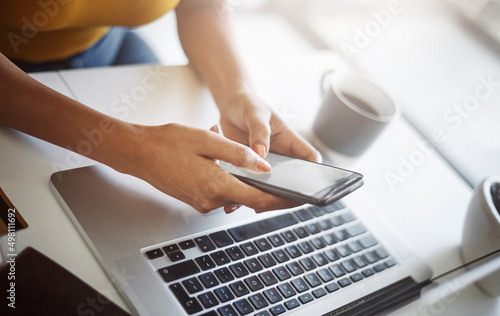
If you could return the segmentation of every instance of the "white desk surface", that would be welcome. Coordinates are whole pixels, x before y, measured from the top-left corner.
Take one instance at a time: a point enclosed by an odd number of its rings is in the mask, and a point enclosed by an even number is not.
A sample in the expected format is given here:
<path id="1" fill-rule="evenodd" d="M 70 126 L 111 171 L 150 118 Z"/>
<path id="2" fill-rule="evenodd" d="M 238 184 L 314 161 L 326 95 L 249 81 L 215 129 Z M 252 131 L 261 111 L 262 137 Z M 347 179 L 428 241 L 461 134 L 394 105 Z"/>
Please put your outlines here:
<path id="1" fill-rule="evenodd" d="M 350 166 L 365 175 L 366 183 L 359 193 L 367 195 L 395 228 L 401 238 L 430 265 L 435 276 L 461 264 L 458 251 L 465 212 L 472 191 L 436 153 L 429 153 L 418 167 L 392 190 L 384 176 L 388 172 L 396 173 L 401 156 L 406 159 L 421 147 L 417 143 L 423 139 L 404 120 L 400 119 L 391 125 L 363 157 Z M 0 185 L 29 224 L 30 228 L 17 232 L 17 252 L 30 245 L 59 263 L 118 304 L 126 308 L 124 303 L 49 189 L 49 176 L 61 167 L 75 167 L 93 163 L 87 159 L 75 160 L 75 156 L 66 150 L 4 127 L 0 127 Z M 130 67 L 92 69 L 33 75 L 37 80 L 105 113 L 142 124 L 159 124 L 175 122 L 207 128 L 217 122 L 218 115 L 206 88 L 202 87 L 188 66 L 155 68 L 157 66 L 134 66 Z M 325 70 L 339 66 L 339 59 L 327 52 L 319 52 L 287 59 L 281 59 L 265 65 L 252 65 L 251 69 L 257 88 L 265 99 L 277 109 L 298 131 L 307 136 L 315 113 L 320 103 L 319 80 Z M 454 297 L 442 298 L 430 306 L 424 306 L 418 301 L 396 311 L 393 315 L 500 315 L 500 299 L 486 297 L 473 286 L 457 292 Z M 143 95 L 139 94 L 145 77 L 151 76 L 151 71 L 158 71 L 163 74 L 157 87 Z M 123 95 L 135 96 L 137 105 L 125 107 L 125 102 L 119 103 Z"/>

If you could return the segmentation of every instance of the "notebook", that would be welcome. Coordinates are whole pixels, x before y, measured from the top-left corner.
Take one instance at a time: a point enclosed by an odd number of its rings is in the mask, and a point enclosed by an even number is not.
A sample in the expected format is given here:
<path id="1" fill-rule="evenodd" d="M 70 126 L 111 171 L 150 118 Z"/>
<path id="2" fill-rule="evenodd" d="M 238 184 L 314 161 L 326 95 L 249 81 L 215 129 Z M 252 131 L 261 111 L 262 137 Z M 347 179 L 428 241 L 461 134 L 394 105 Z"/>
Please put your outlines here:
<path id="1" fill-rule="evenodd" d="M 51 188 L 101 264 L 125 299 L 133 313 L 141 315 L 375 315 L 419 296 L 420 287 L 430 279 L 431 272 L 424 262 L 417 258 L 384 221 L 373 204 L 363 196 L 362 192 L 355 192 L 339 201 L 324 207 L 305 205 L 297 208 L 256 214 L 253 210 L 244 207 L 229 215 L 218 209 L 204 216 L 187 205 L 164 194 L 140 179 L 117 172 L 103 164 L 54 173 L 50 180 Z"/>

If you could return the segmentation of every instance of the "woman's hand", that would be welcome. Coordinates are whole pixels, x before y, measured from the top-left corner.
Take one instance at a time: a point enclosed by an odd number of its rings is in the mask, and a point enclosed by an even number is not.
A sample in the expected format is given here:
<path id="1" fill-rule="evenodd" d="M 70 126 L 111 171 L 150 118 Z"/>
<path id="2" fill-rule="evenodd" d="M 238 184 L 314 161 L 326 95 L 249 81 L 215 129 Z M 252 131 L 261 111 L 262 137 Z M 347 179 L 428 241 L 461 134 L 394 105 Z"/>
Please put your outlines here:
<path id="1" fill-rule="evenodd" d="M 212 131 L 192 128 L 176 124 L 169 124 L 161 126 L 136 126 L 135 132 L 130 139 L 126 156 L 127 166 L 116 168 L 120 171 L 134 175 L 148 182 L 163 192 L 191 205 L 202 214 L 220 207 L 225 207 L 226 212 L 234 211 L 240 205 L 245 205 L 259 212 L 270 210 L 287 208 L 297 206 L 296 202 L 263 192 L 242 182 L 218 166 L 217 160 L 222 160 L 231 164 L 257 173 L 268 172 L 271 168 L 266 162 L 248 147 L 228 139 Z"/>
<path id="2" fill-rule="evenodd" d="M 289 128 L 282 118 L 273 110 L 252 93 L 238 93 L 218 103 L 221 114 L 220 123 L 225 136 L 232 140 L 247 145 L 261 157 L 265 157 L 269 151 L 312 161 L 321 161 L 321 154 L 295 132 Z"/>

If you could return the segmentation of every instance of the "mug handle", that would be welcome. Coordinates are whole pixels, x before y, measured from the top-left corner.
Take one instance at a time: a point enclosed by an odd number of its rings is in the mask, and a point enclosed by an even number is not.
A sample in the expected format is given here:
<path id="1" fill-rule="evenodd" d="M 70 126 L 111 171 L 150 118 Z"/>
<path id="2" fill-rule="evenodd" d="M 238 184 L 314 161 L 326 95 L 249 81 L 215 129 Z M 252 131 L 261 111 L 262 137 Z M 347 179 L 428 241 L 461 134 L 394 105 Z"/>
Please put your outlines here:
<path id="1" fill-rule="evenodd" d="M 334 69 L 330 69 L 323 73 L 323 74 L 321 78 L 320 92 L 322 97 L 324 97 L 326 93 L 327 89 L 326 84 L 327 78 L 337 70 Z"/>

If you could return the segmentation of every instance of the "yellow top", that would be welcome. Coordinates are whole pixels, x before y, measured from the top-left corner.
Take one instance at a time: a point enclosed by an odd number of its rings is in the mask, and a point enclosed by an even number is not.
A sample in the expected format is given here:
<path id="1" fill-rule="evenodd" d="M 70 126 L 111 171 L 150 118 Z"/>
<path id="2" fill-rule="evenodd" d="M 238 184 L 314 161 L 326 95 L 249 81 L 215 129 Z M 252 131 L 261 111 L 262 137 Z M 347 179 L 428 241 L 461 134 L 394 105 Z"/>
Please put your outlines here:
<path id="1" fill-rule="evenodd" d="M 116 26 L 133 27 L 148 23 L 160 17 L 169 11 L 175 8 L 180 0 L 0 0 L 0 52 L 12 59 L 30 62 L 42 62 L 63 59 L 83 51 L 99 40 L 107 31 L 110 26 Z"/>

